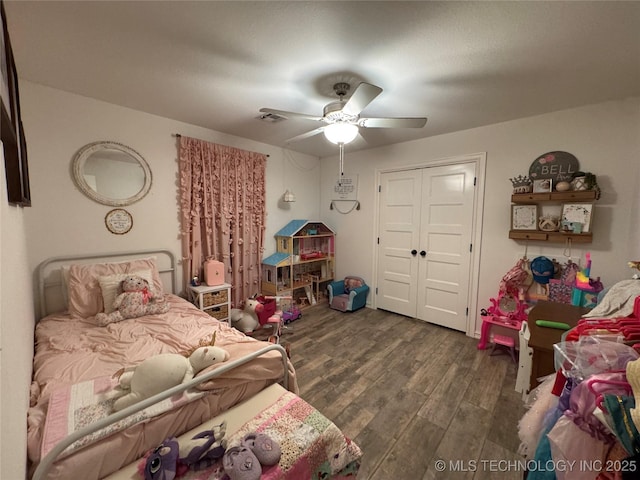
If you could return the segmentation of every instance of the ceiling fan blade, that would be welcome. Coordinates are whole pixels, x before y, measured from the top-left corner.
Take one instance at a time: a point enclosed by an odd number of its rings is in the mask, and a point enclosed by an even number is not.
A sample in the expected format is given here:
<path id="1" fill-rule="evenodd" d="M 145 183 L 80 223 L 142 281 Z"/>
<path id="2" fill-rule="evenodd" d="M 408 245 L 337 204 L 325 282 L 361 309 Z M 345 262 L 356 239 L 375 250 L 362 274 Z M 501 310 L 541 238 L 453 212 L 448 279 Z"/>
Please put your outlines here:
<path id="1" fill-rule="evenodd" d="M 324 127 L 320 127 L 318 128 L 310 131 L 291 138 L 287 140 L 286 139 L 286 143 L 291 143 L 295 142 L 314 136 L 323 132 L 324 131 Z"/>
<path id="2" fill-rule="evenodd" d="M 342 110 L 345 114 L 352 115 L 357 115 L 382 92 L 382 88 L 364 82 L 359 84 L 355 91 L 346 103 Z"/>
<path id="3" fill-rule="evenodd" d="M 273 109 L 267 108 L 262 108 L 258 111 L 265 114 L 273 114 L 281 116 L 288 118 L 303 118 L 311 120 L 320 121 L 322 120 L 322 117 L 314 116 L 301 113 L 291 112 Z"/>
<path id="4" fill-rule="evenodd" d="M 362 118 L 358 121 L 358 125 L 367 128 L 423 128 L 427 121 L 427 118 L 421 117 L 415 117 L 413 118 Z"/>

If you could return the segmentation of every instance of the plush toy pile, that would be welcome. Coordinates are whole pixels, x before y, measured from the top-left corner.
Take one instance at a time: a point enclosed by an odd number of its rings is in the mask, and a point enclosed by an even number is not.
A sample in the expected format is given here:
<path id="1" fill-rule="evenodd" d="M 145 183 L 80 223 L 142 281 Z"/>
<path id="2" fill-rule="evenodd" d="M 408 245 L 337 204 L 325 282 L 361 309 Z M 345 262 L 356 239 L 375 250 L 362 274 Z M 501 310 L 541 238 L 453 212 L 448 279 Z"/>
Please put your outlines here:
<path id="1" fill-rule="evenodd" d="M 175 437 L 168 438 L 161 445 L 154 449 L 139 467 L 139 473 L 144 476 L 145 480 L 171 480 L 182 477 L 191 470 L 196 471 L 207 469 L 221 459 L 224 472 L 232 480 L 260 480 L 262 473 L 262 466 L 272 466 L 280 463 L 281 451 L 279 444 L 263 433 L 249 433 L 242 438 L 239 445 L 227 449 L 227 441 L 224 437 L 226 432 L 226 421 L 210 430 L 204 431 L 188 440 L 179 442 Z"/>
<path id="2" fill-rule="evenodd" d="M 96 321 L 98 325 L 103 326 L 126 319 L 140 317 L 146 315 L 166 313 L 169 308 L 169 304 L 163 301 L 159 301 L 149 284 L 144 278 L 136 275 L 131 275 L 124 278 L 120 284 L 119 289 L 120 293 L 116 298 L 114 302 L 114 311 L 108 314 L 100 313 L 96 314 Z"/>
<path id="3" fill-rule="evenodd" d="M 174 437 L 168 438 L 160 445 L 154 449 L 146 459 L 143 468 L 142 474 L 146 480 L 172 480 L 176 477 L 182 476 L 189 470 L 199 471 L 209 467 L 222 457 L 226 451 L 227 441 L 224 437 L 226 432 L 226 421 L 212 429 L 201 432 L 190 439 L 179 444 L 178 440 Z"/>

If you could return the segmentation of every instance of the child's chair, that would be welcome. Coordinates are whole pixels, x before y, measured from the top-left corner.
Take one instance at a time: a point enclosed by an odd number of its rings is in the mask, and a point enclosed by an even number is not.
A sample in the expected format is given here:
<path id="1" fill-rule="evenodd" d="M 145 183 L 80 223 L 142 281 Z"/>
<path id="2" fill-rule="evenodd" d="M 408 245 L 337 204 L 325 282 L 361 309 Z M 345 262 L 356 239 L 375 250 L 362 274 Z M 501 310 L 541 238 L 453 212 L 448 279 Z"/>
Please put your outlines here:
<path id="1" fill-rule="evenodd" d="M 354 276 L 348 276 L 343 280 L 331 282 L 327 287 L 329 295 L 329 304 L 331 308 L 344 312 L 357 310 L 365 306 L 369 288 L 362 278 Z"/>

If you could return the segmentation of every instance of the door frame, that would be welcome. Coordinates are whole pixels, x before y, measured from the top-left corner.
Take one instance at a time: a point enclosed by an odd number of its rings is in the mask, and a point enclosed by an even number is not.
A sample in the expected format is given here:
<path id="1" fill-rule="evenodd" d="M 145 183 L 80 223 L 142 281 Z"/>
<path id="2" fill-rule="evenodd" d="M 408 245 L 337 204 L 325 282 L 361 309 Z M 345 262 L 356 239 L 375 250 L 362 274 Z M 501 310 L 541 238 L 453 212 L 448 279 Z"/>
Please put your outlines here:
<path id="1" fill-rule="evenodd" d="M 381 175 L 387 173 L 468 163 L 475 163 L 476 177 L 476 183 L 474 191 L 474 202 L 472 226 L 472 234 L 473 250 L 470 256 L 471 261 L 468 296 L 469 302 L 466 328 L 465 332 L 467 336 L 476 337 L 476 327 L 478 316 L 478 302 L 480 267 L 480 258 L 482 234 L 484 205 L 486 168 L 486 152 L 443 158 L 419 164 L 377 169 L 375 173 L 374 192 L 374 230 L 376 234 L 373 239 L 373 251 L 374 251 L 372 272 L 375 280 L 373 300 L 371 304 L 373 308 L 377 309 L 377 296 L 375 292 L 377 288 L 379 247 L 377 240 L 380 226 L 379 221 L 380 214 L 378 189 L 381 182 Z"/>

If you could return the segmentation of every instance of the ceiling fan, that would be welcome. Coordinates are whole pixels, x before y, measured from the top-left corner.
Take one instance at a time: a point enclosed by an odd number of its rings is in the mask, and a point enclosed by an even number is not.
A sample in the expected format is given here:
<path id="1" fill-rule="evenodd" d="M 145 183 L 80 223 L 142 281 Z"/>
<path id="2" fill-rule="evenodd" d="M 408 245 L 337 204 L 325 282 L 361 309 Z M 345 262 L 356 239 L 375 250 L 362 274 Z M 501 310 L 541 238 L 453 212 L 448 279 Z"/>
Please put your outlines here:
<path id="1" fill-rule="evenodd" d="M 333 89 L 340 100 L 329 103 L 325 106 L 321 117 L 299 113 L 285 111 L 267 108 L 261 108 L 260 113 L 276 115 L 288 118 L 303 118 L 321 122 L 325 125 L 289 139 L 287 143 L 296 142 L 323 133 L 330 142 L 342 145 L 352 142 L 359 132 L 359 127 L 366 128 L 421 128 L 426 124 L 427 118 L 422 117 L 406 118 L 372 118 L 360 117 L 360 113 L 382 92 L 382 88 L 368 83 L 363 82 L 358 85 L 349 99 L 345 102 L 344 98 L 352 87 L 349 83 L 340 82 L 333 85 Z"/>

